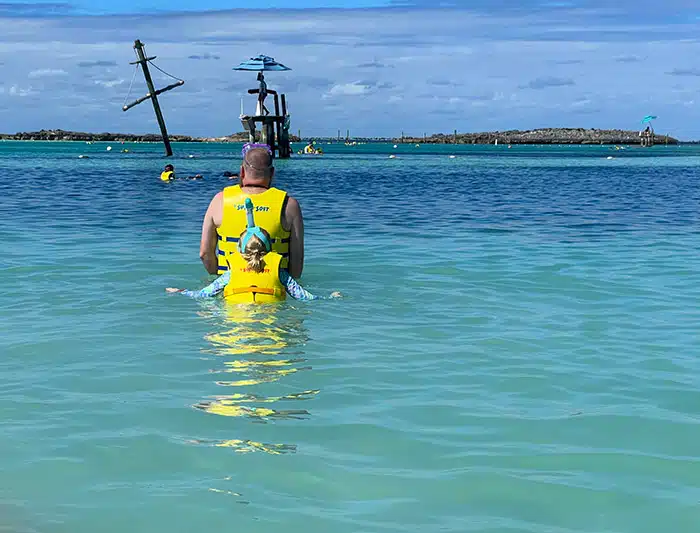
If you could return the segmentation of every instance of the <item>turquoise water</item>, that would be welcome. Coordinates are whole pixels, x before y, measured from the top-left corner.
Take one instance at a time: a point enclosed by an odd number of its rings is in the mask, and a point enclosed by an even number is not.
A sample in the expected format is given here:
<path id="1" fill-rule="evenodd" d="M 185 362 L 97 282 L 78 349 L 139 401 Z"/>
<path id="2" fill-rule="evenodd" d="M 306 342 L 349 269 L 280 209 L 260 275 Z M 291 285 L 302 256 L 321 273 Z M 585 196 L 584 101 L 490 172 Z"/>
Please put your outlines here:
<path id="1" fill-rule="evenodd" d="M 97 144 L 0 142 L 1 245 L 0 268 L 0 411 L 4 438 L 0 442 L 0 530 L 16 532 L 344 532 L 635 533 L 694 530 L 700 520 L 699 334 L 700 304 L 699 147 L 612 150 L 606 147 L 327 146 L 327 155 L 278 162 L 277 184 L 301 200 L 306 224 L 306 265 L 301 283 L 314 293 L 344 292 L 342 301 L 288 302 L 274 310 L 253 312 L 164 293 L 165 286 L 202 287 L 209 279 L 197 258 L 201 218 L 212 195 L 230 182 L 220 174 L 237 168 L 240 145 L 175 145 L 174 165 L 181 174 L 204 173 L 205 180 L 163 184 L 156 179 L 164 162 L 159 145 L 133 144 L 126 155 Z"/>

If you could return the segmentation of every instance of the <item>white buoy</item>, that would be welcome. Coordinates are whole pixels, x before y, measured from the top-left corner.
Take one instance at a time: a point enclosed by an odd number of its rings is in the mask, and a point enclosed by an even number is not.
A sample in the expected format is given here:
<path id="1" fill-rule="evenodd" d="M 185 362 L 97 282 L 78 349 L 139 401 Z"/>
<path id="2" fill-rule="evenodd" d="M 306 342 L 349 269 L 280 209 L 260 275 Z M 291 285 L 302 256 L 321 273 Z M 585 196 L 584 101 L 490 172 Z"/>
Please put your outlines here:
<path id="1" fill-rule="evenodd" d="M 453 155 L 449 155 L 450 160 L 451 159 L 453 159 L 457 156 Z"/>
<path id="2" fill-rule="evenodd" d="M 608 156 L 606 159 L 611 160 L 615 158 L 612 156 Z"/>
<path id="3" fill-rule="evenodd" d="M 395 143 L 393 146 L 394 150 L 395 149 L 398 147 Z"/>
<path id="4" fill-rule="evenodd" d="M 111 145 L 110 147 L 109 145 L 106 149 L 107 151 L 111 151 L 112 149 Z"/>
<path id="5" fill-rule="evenodd" d="M 389 155 L 389 158 L 394 159 L 392 158 L 396 158 L 396 156 L 392 154 L 393 155 Z"/>
<path id="6" fill-rule="evenodd" d="M 80 155 L 77 157 L 81 159 L 85 158 L 88 158 L 88 156 L 84 155 Z"/>
<path id="7" fill-rule="evenodd" d="M 191 154 L 187 157 L 192 158 L 196 157 L 195 156 Z"/>

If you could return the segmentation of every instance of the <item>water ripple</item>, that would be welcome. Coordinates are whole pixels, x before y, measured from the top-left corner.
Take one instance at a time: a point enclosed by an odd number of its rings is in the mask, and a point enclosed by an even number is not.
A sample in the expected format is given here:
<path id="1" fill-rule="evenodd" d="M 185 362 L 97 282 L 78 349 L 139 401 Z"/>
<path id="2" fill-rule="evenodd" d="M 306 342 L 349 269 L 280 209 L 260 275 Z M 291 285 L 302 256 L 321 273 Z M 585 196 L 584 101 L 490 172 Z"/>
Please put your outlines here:
<path id="1" fill-rule="evenodd" d="M 131 154 L 107 153 L 104 144 L 0 143 L 0 194 L 3 198 L 0 316 L 2 320 L 0 406 L 6 437 L 0 445 L 0 468 L 7 482 L 0 493 L 0 526 L 19 531 L 122 531 L 248 529 L 254 531 L 506 531 L 570 533 L 692 531 L 698 523 L 700 411 L 696 397 L 700 382 L 697 326 L 700 316 L 698 147 L 629 149 L 609 162 L 607 147 L 507 147 L 400 146 L 390 161 L 390 146 L 329 147 L 324 157 L 278 161 L 277 182 L 300 199 L 305 213 L 307 248 L 303 286 L 322 295 L 338 289 L 347 297 L 338 301 L 288 302 L 274 311 L 226 306 L 218 301 L 199 302 L 163 292 L 166 286 L 200 287 L 210 280 L 197 258 L 201 217 L 212 195 L 229 183 L 221 171 L 236 169 L 239 146 L 179 145 L 173 163 L 184 173 L 204 173 L 202 182 L 159 183 L 160 146 L 130 144 Z"/>

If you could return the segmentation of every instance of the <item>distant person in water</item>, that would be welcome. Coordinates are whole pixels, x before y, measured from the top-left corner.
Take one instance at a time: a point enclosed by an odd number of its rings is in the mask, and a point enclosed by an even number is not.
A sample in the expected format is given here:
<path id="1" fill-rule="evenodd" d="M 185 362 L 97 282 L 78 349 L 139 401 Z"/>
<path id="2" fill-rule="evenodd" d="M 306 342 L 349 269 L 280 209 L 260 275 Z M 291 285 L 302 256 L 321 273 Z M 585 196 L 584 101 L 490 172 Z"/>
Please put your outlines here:
<path id="1" fill-rule="evenodd" d="M 178 178 L 175 173 L 174 167 L 171 163 L 165 166 L 163 171 L 160 176 L 161 181 L 168 182 L 177 179 L 188 179 L 192 180 L 203 179 L 203 177 L 200 173 L 193 176 L 189 176 L 182 178 Z"/>
<path id="2" fill-rule="evenodd" d="M 163 172 L 161 173 L 160 178 L 163 181 L 170 181 L 176 178 L 175 173 L 174 166 L 171 164 L 167 164 L 164 168 Z"/>
<path id="3" fill-rule="evenodd" d="M 237 252 L 227 254 L 226 259 L 228 269 L 208 286 L 198 291 L 173 288 L 166 288 L 166 292 L 176 292 L 198 298 L 215 296 L 222 293 L 227 302 L 236 303 L 266 303 L 279 302 L 286 299 L 286 294 L 297 300 L 312 300 L 325 298 L 310 293 L 301 287 L 293 277 L 281 266 L 282 256 L 272 250 L 271 238 L 268 232 L 254 223 L 253 212 L 254 207 L 251 198 L 246 198 L 245 203 L 247 212 L 248 226 L 238 239 Z M 341 296 L 339 292 L 333 292 L 329 298 L 337 298 Z"/>

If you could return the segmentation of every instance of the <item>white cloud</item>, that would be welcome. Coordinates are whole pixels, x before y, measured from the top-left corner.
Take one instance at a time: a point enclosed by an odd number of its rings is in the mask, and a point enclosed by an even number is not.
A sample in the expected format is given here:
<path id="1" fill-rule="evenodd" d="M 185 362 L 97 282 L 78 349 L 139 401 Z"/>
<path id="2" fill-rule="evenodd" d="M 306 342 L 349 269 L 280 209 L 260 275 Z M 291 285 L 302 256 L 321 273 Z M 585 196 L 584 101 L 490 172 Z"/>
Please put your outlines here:
<path id="1" fill-rule="evenodd" d="M 68 74 L 65 70 L 61 69 L 43 68 L 45 69 L 39 69 L 29 72 L 28 77 L 31 78 L 39 78 L 52 77 L 67 76 Z"/>
<path id="2" fill-rule="evenodd" d="M 94 84 L 107 88 L 110 88 L 121 85 L 125 83 L 125 79 L 118 79 L 114 80 L 94 80 Z"/>
<path id="3" fill-rule="evenodd" d="M 12 97 L 24 97 L 33 95 L 38 93 L 38 91 L 34 90 L 31 86 L 24 88 L 17 85 L 12 85 L 8 88 L 1 86 L 0 89 L 0 94 L 6 94 Z"/>
<path id="4" fill-rule="evenodd" d="M 587 98 L 582 98 L 575 101 L 571 104 L 571 107 L 576 108 L 578 108 L 590 106 L 593 102 L 591 99 Z"/>
<path id="5" fill-rule="evenodd" d="M 239 11 L 150 16 L 70 17 L 14 20 L 0 36 L 0 56 L 6 88 L 0 91 L 0 108 L 10 108 L 3 116 L 3 130 L 21 131 L 25 124 L 43 122 L 59 128 L 66 115 L 57 102 L 89 101 L 110 93 L 114 102 L 82 110 L 79 127 L 84 130 L 154 131 L 148 105 L 126 113 L 118 112 L 134 72 L 133 35 L 139 35 L 160 68 L 184 79 L 186 83 L 159 98 L 170 132 L 218 137 L 242 129 L 237 119 L 241 97 L 247 109 L 255 105 L 247 89 L 256 87 L 255 73 L 232 71 L 231 67 L 253 55 L 266 52 L 294 70 L 266 74 L 268 87 L 286 92 L 293 128 L 314 135 L 335 134 L 337 128 L 349 128 L 358 135 L 389 135 L 396 132 L 504 129 L 541 126 L 543 121 L 555 117 L 560 126 L 578 126 L 582 108 L 596 111 L 586 119 L 617 127 L 635 126 L 647 98 L 670 133 L 700 136 L 700 120 L 687 120 L 693 108 L 672 114 L 673 102 L 665 97 L 673 91 L 683 91 L 673 98 L 689 102 L 697 91 L 700 79 L 682 59 L 700 55 L 700 43 L 687 38 L 700 30 L 700 22 L 671 27 L 663 22 L 641 33 L 631 18 L 585 10 L 518 13 L 493 7 L 489 14 L 449 9 Z M 147 93 L 141 73 L 136 71 L 131 99 Z M 40 91 L 42 96 L 29 104 L 8 103 L 9 96 L 26 96 Z M 173 81 L 151 68 L 157 89 Z M 630 57 L 631 50 L 645 61 L 620 63 L 611 59 Z M 21 86 L 30 70 L 33 87 Z M 189 57 L 220 58 L 214 61 L 194 61 Z M 383 120 L 365 120 L 380 114 Z M 644 96 L 633 88 L 644 87 Z"/>
<path id="6" fill-rule="evenodd" d="M 358 96 L 367 94 L 371 91 L 371 87 L 360 82 L 356 81 L 354 82 L 334 85 L 328 92 L 329 95 L 338 96 Z"/>

